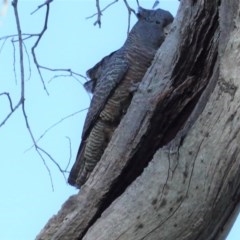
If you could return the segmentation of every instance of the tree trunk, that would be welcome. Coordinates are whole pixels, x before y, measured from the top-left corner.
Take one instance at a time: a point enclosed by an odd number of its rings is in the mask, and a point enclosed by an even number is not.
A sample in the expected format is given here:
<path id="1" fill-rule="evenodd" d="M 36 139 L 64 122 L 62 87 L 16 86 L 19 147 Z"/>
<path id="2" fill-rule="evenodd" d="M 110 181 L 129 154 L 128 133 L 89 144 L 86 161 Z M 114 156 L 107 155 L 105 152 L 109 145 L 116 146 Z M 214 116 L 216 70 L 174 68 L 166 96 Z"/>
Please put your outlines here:
<path id="1" fill-rule="evenodd" d="M 59 213 L 51 219 L 36 238 L 41 239 L 127 240 L 147 239 L 152 240 L 197 240 L 224 239 L 230 228 L 236 214 L 240 195 L 240 130 L 240 94 L 239 90 L 240 62 L 239 48 L 240 44 L 240 4 L 238 0 L 182 0 L 180 7 L 169 34 L 156 55 L 152 65 L 149 69 L 133 99 L 127 113 L 122 120 L 104 154 L 80 192 L 66 201 Z"/>

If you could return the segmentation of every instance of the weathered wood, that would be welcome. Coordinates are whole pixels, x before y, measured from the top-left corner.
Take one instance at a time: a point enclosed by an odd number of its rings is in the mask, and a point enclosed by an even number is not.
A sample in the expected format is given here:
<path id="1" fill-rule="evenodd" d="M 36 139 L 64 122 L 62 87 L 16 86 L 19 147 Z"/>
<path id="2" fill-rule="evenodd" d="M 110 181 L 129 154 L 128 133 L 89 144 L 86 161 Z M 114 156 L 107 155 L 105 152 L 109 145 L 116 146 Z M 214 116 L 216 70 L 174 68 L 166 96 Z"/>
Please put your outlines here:
<path id="1" fill-rule="evenodd" d="M 240 126 L 240 94 L 239 90 L 240 62 L 239 46 L 240 42 L 240 18 L 237 14 L 240 9 L 240 3 L 236 0 L 230 1 L 200 1 L 186 0 L 181 2 L 180 8 L 169 35 L 162 45 L 133 100 L 127 113 L 121 122 L 103 156 L 79 194 L 74 197 L 74 205 L 65 204 L 57 216 L 50 221 L 36 239 L 47 239 L 124 240 L 147 239 L 151 240 L 194 239 L 218 239 L 222 232 L 227 233 L 229 227 L 224 229 L 236 207 L 240 196 L 240 162 L 239 158 Z M 141 175 L 141 171 L 150 159 L 151 161 Z M 203 91 L 204 97 L 198 98 Z M 194 105 L 198 107 L 192 112 Z M 185 128 L 179 131 L 185 124 Z"/>

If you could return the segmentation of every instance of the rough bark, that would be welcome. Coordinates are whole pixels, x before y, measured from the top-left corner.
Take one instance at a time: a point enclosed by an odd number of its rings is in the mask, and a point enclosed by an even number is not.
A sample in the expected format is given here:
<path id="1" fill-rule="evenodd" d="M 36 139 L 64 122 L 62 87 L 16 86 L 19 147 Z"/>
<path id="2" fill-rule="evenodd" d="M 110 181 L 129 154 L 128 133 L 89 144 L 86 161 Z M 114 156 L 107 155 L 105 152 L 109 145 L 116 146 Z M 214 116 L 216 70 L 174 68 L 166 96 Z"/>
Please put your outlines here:
<path id="1" fill-rule="evenodd" d="M 240 77 L 240 56 L 239 52 L 240 40 L 240 3 L 236 0 L 229 1 L 225 0 L 183 0 L 169 35 L 159 50 L 138 91 L 135 95 L 126 115 L 122 120 L 103 156 L 86 183 L 77 195 L 70 198 L 55 217 L 51 219 L 36 239 L 45 239 L 124 240 L 135 240 L 139 239 L 158 240 L 164 239 L 193 240 L 224 239 L 235 215 L 240 195 L 240 151 L 239 147 L 240 137 L 240 112 L 239 108 L 240 98 L 238 75 Z"/>

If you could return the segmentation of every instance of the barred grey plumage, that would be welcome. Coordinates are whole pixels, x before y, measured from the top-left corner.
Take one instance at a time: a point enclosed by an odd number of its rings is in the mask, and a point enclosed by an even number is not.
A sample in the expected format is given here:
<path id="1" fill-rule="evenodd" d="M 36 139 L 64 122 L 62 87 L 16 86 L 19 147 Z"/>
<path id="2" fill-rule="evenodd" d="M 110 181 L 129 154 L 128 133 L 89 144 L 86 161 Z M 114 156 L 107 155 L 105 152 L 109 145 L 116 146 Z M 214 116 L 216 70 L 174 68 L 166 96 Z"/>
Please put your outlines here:
<path id="1" fill-rule="evenodd" d="M 173 21 L 172 15 L 167 11 L 160 9 L 154 10 L 150 10 L 139 8 L 138 21 L 130 32 L 126 41 L 122 47 L 104 58 L 92 68 L 88 70 L 87 74 L 91 80 L 85 83 L 85 88 L 94 94 L 88 111 L 83 130 L 82 139 L 77 156 L 76 161 L 71 170 L 68 181 L 72 185 L 79 187 L 84 184 L 93 169 L 101 157 L 105 149 L 111 138 L 112 134 L 118 125 L 122 117 L 126 111 L 131 101 L 132 97 L 133 86 L 135 86 L 140 82 L 151 63 L 157 50 L 165 39 L 164 28 Z"/>

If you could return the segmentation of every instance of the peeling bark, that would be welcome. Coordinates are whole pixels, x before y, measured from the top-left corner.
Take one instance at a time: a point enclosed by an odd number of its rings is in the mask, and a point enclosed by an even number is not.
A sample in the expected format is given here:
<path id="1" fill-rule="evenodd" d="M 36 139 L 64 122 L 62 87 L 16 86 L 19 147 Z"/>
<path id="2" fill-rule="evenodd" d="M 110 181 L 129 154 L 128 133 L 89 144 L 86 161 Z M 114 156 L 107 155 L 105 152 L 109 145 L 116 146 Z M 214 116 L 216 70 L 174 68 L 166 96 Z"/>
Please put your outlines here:
<path id="1" fill-rule="evenodd" d="M 239 48 L 240 44 L 240 3 L 236 0 L 230 2 L 226 0 L 184 0 L 181 5 L 168 36 L 156 55 L 152 65 L 146 74 L 126 114 L 115 132 L 107 149 L 86 183 L 77 195 L 70 198 L 56 216 L 52 218 L 37 237 L 37 239 L 46 239 L 123 240 L 147 239 L 152 240 L 194 239 L 198 240 L 223 239 L 229 230 L 231 221 L 236 211 L 240 196 L 240 151 L 239 147 L 240 137 L 240 94 L 239 90 L 240 62 Z"/>

